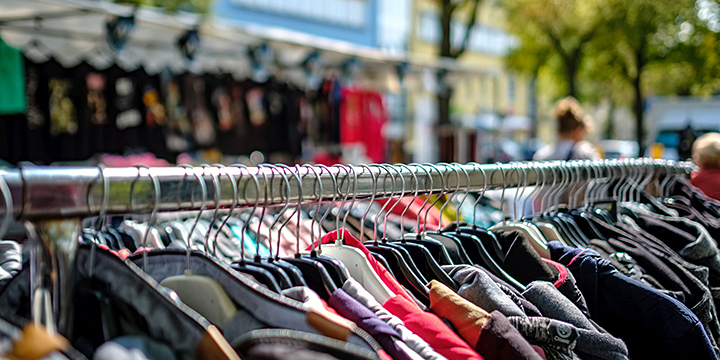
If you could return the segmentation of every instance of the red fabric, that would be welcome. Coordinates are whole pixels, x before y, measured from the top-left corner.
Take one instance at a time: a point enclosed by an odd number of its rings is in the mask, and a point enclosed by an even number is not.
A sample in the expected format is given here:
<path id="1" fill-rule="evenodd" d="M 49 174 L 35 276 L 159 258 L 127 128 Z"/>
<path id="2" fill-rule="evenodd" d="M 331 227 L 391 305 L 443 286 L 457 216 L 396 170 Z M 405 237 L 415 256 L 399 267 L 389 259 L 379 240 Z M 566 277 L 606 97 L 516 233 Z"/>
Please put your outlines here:
<path id="1" fill-rule="evenodd" d="M 353 89 L 343 88 L 341 91 L 342 102 L 341 106 L 340 129 L 341 144 L 360 144 L 364 145 L 367 156 L 375 162 L 379 163 L 385 161 L 386 143 L 383 133 L 383 128 L 387 120 L 387 113 L 384 107 L 382 96 L 375 92 Z"/>
<path id="2" fill-rule="evenodd" d="M 327 304 L 325 300 L 321 299 L 319 299 L 326 311 L 327 311 L 336 315 L 340 316 L 335 310 Z"/>
<path id="3" fill-rule="evenodd" d="M 377 353 L 381 359 L 382 360 L 394 360 L 383 350 L 381 349 L 377 351 Z"/>
<path id="4" fill-rule="evenodd" d="M 394 204 L 399 203 L 392 210 L 391 212 L 400 216 L 407 207 L 408 209 L 405 213 L 406 223 L 410 224 L 416 222 L 422 208 L 421 226 L 422 230 L 425 219 L 425 212 L 429 206 L 427 203 L 424 210 L 422 207 L 425 197 L 422 196 L 417 198 L 405 197 L 399 199 L 395 198 L 389 199 L 377 199 L 376 201 L 381 204 L 385 204 L 385 202 L 389 202 L 386 208 L 389 210 Z M 439 225 L 440 213 L 439 209 L 431 207 L 427 219 L 428 229 L 436 229 Z M 415 191 L 411 189 L 407 189 L 407 191 Z"/>
<path id="5" fill-rule="evenodd" d="M 125 249 L 120 249 L 118 252 L 119 257 L 124 260 L 131 256 L 132 255 L 131 250 L 123 248 Z"/>
<path id="6" fill-rule="evenodd" d="M 396 296 L 386 301 L 382 306 L 391 313 L 401 319 L 407 328 L 427 342 L 434 350 L 445 357 L 450 360 L 460 360 L 471 359 L 479 360 L 484 359 L 478 354 L 463 340 L 449 328 L 445 324 L 440 318 L 433 314 L 423 311 L 414 303 L 400 296 Z"/>
<path id="7" fill-rule="evenodd" d="M 108 251 L 116 256 L 120 257 L 119 256 L 118 254 L 115 250 L 111 250 L 107 245 L 103 244 L 99 244 L 98 247 L 101 249 Z"/>
<path id="8" fill-rule="evenodd" d="M 346 229 L 332 231 L 321 238 L 322 244 L 328 244 L 333 243 L 341 237 L 339 231 L 345 231 L 344 242 L 345 245 L 354 247 L 362 251 L 367 258 L 371 266 L 379 276 L 381 280 L 394 294 L 402 296 L 409 301 L 414 303 L 411 297 L 405 290 L 381 263 L 378 262 L 361 241 L 352 236 Z M 311 246 L 310 246 L 305 250 L 311 250 Z M 418 309 L 420 308 L 416 305 L 415 305 Z"/>
<path id="9" fill-rule="evenodd" d="M 554 285 L 557 289 L 558 288 L 567 280 L 568 274 L 568 269 L 564 266 L 563 265 L 551 260 L 546 259 L 542 259 L 544 262 L 554 267 L 558 270 L 559 274 L 558 278 L 555 282 Z"/>
<path id="10" fill-rule="evenodd" d="M 547 358 L 544 351 L 541 347 L 535 345 L 531 345 L 533 348 L 543 360 L 547 360 Z"/>
<path id="11" fill-rule="evenodd" d="M 702 169 L 699 171 L 693 171 L 691 174 L 691 184 L 703 191 L 707 196 L 716 200 L 720 200 L 720 169 Z"/>

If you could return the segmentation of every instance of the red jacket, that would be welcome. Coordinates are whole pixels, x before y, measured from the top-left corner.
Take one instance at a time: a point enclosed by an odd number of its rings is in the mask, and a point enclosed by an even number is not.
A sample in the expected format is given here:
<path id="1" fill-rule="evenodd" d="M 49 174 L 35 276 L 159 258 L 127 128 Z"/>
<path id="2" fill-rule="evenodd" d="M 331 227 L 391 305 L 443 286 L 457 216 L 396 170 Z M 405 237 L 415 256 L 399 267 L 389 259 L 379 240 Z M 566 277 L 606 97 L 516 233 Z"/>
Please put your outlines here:
<path id="1" fill-rule="evenodd" d="M 720 200 L 720 169 L 702 169 L 699 171 L 691 173 L 691 183 L 695 186 L 702 190 L 706 195 L 716 200 Z"/>

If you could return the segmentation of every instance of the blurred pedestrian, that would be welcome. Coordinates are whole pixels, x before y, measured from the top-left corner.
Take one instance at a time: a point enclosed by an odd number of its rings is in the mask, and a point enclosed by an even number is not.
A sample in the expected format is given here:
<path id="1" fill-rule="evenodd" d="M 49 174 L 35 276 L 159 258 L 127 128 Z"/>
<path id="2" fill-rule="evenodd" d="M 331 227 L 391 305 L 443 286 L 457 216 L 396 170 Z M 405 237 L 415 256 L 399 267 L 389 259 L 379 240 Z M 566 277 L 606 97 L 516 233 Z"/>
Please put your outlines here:
<path id="1" fill-rule="evenodd" d="M 696 134 L 688 120 L 688 124 L 686 128 L 678 132 L 679 142 L 677 147 L 678 155 L 679 159 L 684 160 L 688 160 L 692 155 L 694 147 L 694 143 L 696 140 Z"/>
<path id="2" fill-rule="evenodd" d="M 706 195 L 720 201 L 720 133 L 708 133 L 701 136 L 695 140 L 692 150 L 692 156 L 693 160 L 700 170 L 691 173 L 691 183 L 703 191 Z"/>
<path id="3" fill-rule="evenodd" d="M 572 97 L 567 97 L 557 102 L 552 112 L 552 116 L 556 120 L 558 128 L 558 139 L 557 143 L 547 145 L 536 152 L 532 160 L 541 161 L 554 160 L 595 159 L 599 159 L 600 155 L 594 146 L 586 139 L 591 122 L 590 117 L 585 114 L 577 100 Z"/>

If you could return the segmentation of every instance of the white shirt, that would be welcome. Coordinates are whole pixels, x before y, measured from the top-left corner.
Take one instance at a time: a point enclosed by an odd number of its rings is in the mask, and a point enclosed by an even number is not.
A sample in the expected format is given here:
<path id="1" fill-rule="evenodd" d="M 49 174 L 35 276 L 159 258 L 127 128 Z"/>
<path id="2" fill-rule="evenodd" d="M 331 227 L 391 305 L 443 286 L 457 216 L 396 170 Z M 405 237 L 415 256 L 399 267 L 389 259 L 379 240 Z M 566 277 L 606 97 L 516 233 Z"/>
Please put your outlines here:
<path id="1" fill-rule="evenodd" d="M 585 140 L 578 142 L 571 140 L 562 140 L 557 143 L 548 145 L 537 151 L 533 157 L 533 161 L 564 160 L 568 160 L 569 156 L 571 160 L 581 160 L 586 159 L 593 160 L 600 159 L 600 155 L 592 144 Z M 573 151 L 571 158 L 570 156 L 571 150 Z"/>

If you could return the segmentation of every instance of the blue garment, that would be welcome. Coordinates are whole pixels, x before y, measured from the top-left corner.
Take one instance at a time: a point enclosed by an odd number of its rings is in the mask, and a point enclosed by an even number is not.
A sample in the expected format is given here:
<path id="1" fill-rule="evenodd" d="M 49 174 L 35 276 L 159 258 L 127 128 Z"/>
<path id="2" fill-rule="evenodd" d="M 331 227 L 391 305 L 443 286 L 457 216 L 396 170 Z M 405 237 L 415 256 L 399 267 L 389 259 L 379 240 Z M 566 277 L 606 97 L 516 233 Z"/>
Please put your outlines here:
<path id="1" fill-rule="evenodd" d="M 553 241 L 548 243 L 552 259 L 567 266 L 577 280 L 577 284 L 587 302 L 591 318 L 610 333 L 624 340 L 628 348 L 632 360 L 647 359 L 719 359 L 701 322 L 687 307 L 678 301 L 620 273 L 594 250 L 568 247 L 557 241 Z"/>
<path id="2" fill-rule="evenodd" d="M 245 251 L 245 257 L 251 257 L 255 255 L 258 249 L 258 245 L 255 238 L 251 237 L 248 233 L 245 233 L 243 246 Z M 238 239 L 243 239 L 243 231 L 242 227 L 234 225 L 230 225 L 230 228 L 234 236 Z M 261 243 L 259 245 L 259 255 L 262 257 L 267 257 L 272 256 L 268 248 L 265 244 Z"/>

